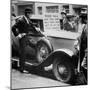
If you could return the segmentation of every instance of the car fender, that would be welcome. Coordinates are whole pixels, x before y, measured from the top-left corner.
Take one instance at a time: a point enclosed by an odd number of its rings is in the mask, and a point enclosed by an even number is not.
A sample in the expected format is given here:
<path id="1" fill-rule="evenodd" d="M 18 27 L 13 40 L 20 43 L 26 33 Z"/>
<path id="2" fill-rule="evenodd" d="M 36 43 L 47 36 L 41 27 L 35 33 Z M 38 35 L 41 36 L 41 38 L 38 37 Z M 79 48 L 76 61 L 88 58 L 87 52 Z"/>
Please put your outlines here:
<path id="1" fill-rule="evenodd" d="M 49 47 L 51 53 L 53 51 L 53 47 L 49 40 L 45 37 L 43 37 L 39 39 L 37 43 L 37 45 L 42 42 L 46 44 L 47 44 L 48 48 Z"/>
<path id="2" fill-rule="evenodd" d="M 64 49 L 58 49 L 53 52 L 55 53 L 60 52 L 65 53 L 71 57 L 74 55 L 74 52 L 69 49 L 62 48 Z"/>
<path id="3" fill-rule="evenodd" d="M 74 52 L 68 49 L 58 49 L 50 53 L 48 57 L 46 58 L 45 62 L 42 63 L 42 66 L 48 66 L 53 63 L 54 59 L 54 58 L 61 57 L 66 57 L 70 59 L 68 60 L 72 60 L 72 56 L 74 55 Z"/>

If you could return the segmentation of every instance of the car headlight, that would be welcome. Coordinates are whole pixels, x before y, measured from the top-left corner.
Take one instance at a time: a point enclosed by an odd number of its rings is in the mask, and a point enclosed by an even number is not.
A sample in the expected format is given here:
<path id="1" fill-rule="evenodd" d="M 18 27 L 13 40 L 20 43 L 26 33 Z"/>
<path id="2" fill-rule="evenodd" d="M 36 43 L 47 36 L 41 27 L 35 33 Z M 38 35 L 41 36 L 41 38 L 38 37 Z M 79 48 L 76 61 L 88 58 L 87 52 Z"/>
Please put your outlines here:
<path id="1" fill-rule="evenodd" d="M 79 51 L 80 47 L 79 46 L 79 41 L 77 39 L 74 43 L 74 48 Z"/>

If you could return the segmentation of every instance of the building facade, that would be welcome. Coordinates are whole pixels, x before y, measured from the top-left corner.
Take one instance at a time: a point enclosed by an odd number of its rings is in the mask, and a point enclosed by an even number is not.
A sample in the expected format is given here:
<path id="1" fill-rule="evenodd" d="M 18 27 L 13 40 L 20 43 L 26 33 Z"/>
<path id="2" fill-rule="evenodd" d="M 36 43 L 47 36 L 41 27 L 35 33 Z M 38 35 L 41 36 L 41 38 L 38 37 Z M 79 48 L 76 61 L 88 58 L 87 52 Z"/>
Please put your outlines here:
<path id="1" fill-rule="evenodd" d="M 12 0 L 11 3 L 12 8 L 11 6 L 12 10 L 12 12 L 13 12 L 17 15 L 23 15 L 23 12 L 26 7 L 28 7 L 32 8 L 33 12 L 33 14 L 38 15 L 44 15 L 46 13 L 59 13 L 59 15 L 61 11 L 64 10 L 68 13 L 74 14 L 75 15 L 80 13 L 81 8 L 85 8 L 83 7 L 87 8 L 87 6 L 86 5 L 82 5 L 68 4 L 53 3 L 47 3 L 43 2 L 45 3 L 41 2 L 36 2 L 26 1 Z"/>
<path id="2" fill-rule="evenodd" d="M 51 26 L 56 25 L 57 27 L 55 28 L 60 27 L 62 26 L 60 26 L 61 24 L 60 19 L 62 19 L 61 13 L 64 9 L 65 10 L 67 14 L 68 13 L 75 15 L 79 15 L 81 11 L 81 9 L 85 7 L 86 8 L 88 7 L 86 5 L 82 5 L 68 4 L 53 3 L 49 3 L 43 2 L 45 3 L 41 2 L 37 2 L 25 1 L 12 0 L 11 3 L 11 7 L 12 5 L 11 10 L 13 11 L 10 11 L 16 15 L 16 16 L 21 15 L 25 14 L 24 13 L 25 8 L 27 7 L 31 8 L 33 12 L 33 16 L 35 16 L 32 18 L 36 18 L 41 19 L 45 21 L 45 20 L 49 18 L 47 16 L 45 19 L 45 16 L 51 14 L 51 15 L 56 14 L 56 18 L 54 20 L 50 20 L 54 17 L 53 16 L 47 21 L 49 22 L 53 22 L 53 24 L 51 23 L 50 24 Z M 45 27 L 46 24 L 43 26 Z M 47 25 L 48 24 L 50 23 L 47 23 Z M 60 20 L 57 20 L 58 19 Z"/>

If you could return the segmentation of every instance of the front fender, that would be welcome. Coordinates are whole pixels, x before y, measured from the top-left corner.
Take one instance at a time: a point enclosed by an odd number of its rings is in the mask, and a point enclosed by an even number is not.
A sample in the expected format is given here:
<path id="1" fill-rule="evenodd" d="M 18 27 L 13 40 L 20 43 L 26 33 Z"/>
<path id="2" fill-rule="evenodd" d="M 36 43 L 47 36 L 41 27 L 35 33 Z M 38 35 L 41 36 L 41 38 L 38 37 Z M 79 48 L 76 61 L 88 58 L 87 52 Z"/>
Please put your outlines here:
<path id="1" fill-rule="evenodd" d="M 41 37 L 37 43 L 37 45 L 42 42 L 45 42 L 43 43 L 47 44 L 48 48 L 49 47 L 51 53 L 53 51 L 53 47 L 49 40 L 45 37 L 42 37 L 42 39 Z"/>
<path id="2" fill-rule="evenodd" d="M 61 57 L 66 57 L 70 59 L 68 60 L 72 60 L 72 56 L 74 55 L 73 51 L 72 51 L 68 49 L 58 49 L 56 50 L 51 53 L 50 54 L 46 59 L 45 62 L 42 63 L 43 66 L 48 66 L 53 63 L 54 59 L 54 58 Z"/>
<path id="3" fill-rule="evenodd" d="M 53 52 L 54 54 L 58 52 L 58 53 L 62 53 L 61 52 L 66 54 L 71 57 L 74 55 L 74 52 L 69 49 L 62 48 L 64 49 L 60 49 L 56 50 Z"/>

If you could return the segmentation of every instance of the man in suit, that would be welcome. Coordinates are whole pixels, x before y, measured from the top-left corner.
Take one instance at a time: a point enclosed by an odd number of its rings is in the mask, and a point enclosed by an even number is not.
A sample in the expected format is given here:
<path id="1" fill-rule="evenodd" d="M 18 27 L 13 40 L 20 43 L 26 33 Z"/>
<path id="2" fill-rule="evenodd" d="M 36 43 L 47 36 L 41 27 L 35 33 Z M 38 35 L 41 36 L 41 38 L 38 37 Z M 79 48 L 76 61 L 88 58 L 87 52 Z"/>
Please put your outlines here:
<path id="1" fill-rule="evenodd" d="M 66 18 L 67 14 L 65 10 L 64 9 L 61 13 L 62 19 L 62 28 L 60 29 L 64 29 L 64 25 L 67 21 L 67 16 Z"/>
<path id="2" fill-rule="evenodd" d="M 27 37 L 25 37 L 26 34 L 31 32 L 36 33 L 37 33 L 36 28 L 35 30 L 34 25 L 31 21 L 30 18 L 32 15 L 32 9 L 28 8 L 26 8 L 24 12 L 26 14 L 20 17 L 18 17 L 18 20 L 17 18 L 16 23 L 12 26 L 12 30 L 15 36 L 17 36 L 19 38 L 20 50 L 20 72 L 25 73 L 23 72 L 28 73 L 25 69 L 25 47 L 28 46 L 26 45 L 31 43 L 29 42 Z"/>
<path id="3" fill-rule="evenodd" d="M 80 39 L 81 39 L 80 46 L 80 53 L 81 59 L 82 61 L 85 55 L 85 51 L 87 51 L 87 47 L 88 49 L 87 44 L 88 38 L 87 40 L 88 34 L 88 30 L 87 17 L 87 12 L 81 12 L 80 17 L 81 18 L 83 22 L 82 23 L 84 24 L 84 28 L 83 26 L 82 31 Z M 85 62 L 86 62 L 86 61 L 85 60 Z"/>
<path id="4" fill-rule="evenodd" d="M 67 21 L 68 22 L 64 23 L 64 30 L 74 32 L 76 31 L 76 27 L 75 23 L 73 19 L 74 16 L 71 14 L 67 14 Z"/>
<path id="5" fill-rule="evenodd" d="M 80 17 L 82 21 L 83 25 L 84 23 L 84 28 L 83 26 L 80 38 L 80 59 L 81 69 L 82 73 L 81 71 L 81 76 L 79 77 L 83 77 L 81 79 L 84 85 L 87 84 L 88 71 L 87 62 L 88 64 L 87 58 L 88 60 L 88 25 L 87 21 L 88 23 L 87 16 L 88 18 L 87 13 L 87 8 L 86 11 L 82 12 L 84 11 L 81 11 Z"/>

